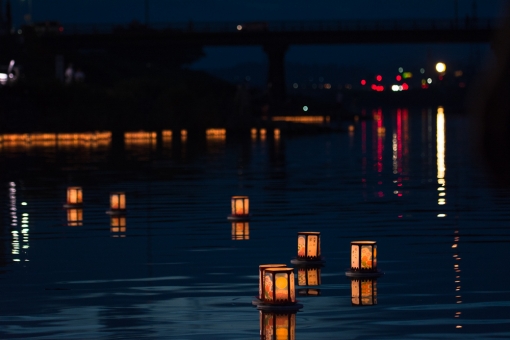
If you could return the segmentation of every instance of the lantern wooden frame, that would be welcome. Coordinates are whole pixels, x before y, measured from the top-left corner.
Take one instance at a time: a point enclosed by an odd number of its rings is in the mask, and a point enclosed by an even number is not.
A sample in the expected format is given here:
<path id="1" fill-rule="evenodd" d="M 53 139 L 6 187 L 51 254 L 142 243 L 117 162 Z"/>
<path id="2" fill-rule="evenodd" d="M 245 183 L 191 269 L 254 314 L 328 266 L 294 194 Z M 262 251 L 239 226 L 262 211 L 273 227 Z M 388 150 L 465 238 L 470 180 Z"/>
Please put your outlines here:
<path id="1" fill-rule="evenodd" d="M 292 259 L 291 262 L 292 264 L 301 265 L 320 265 L 325 263 L 324 259 L 321 255 L 320 232 L 297 232 L 297 258 Z"/>
<path id="2" fill-rule="evenodd" d="M 83 196 L 82 187 L 76 186 L 72 186 L 74 187 L 68 187 L 67 189 L 67 193 L 66 204 L 63 206 L 66 208 L 74 208 L 79 207 L 83 205 Z"/>
<path id="3" fill-rule="evenodd" d="M 261 310 L 259 313 L 260 327 L 260 335 L 261 339 L 278 339 L 295 340 L 296 316 L 296 312 L 277 312 L 265 311 Z"/>
<path id="4" fill-rule="evenodd" d="M 232 240 L 249 240 L 249 236 L 250 232 L 249 227 L 249 222 L 247 221 L 233 221 L 232 224 Z"/>
<path id="5" fill-rule="evenodd" d="M 368 306 L 377 305 L 377 278 L 352 278 L 351 281 L 351 302 L 353 306 Z"/>
<path id="6" fill-rule="evenodd" d="M 115 215 L 121 215 L 126 213 L 126 196 L 124 192 L 112 192 L 110 195 L 110 210 L 107 211 L 108 214 Z"/>
<path id="7" fill-rule="evenodd" d="M 269 268 L 284 268 L 288 266 L 285 264 L 261 264 L 263 265 L 259 265 L 259 291 L 257 299 L 257 300 L 252 301 L 255 306 L 263 301 L 264 291 L 264 271 Z"/>
<path id="8" fill-rule="evenodd" d="M 377 245 L 376 241 L 351 241 L 351 263 L 350 270 L 346 272 L 346 275 L 350 277 L 377 277 L 383 275 L 384 273 L 377 269 Z"/>
<path id="9" fill-rule="evenodd" d="M 247 196 L 232 196 L 231 201 L 231 215 L 227 216 L 229 220 L 234 220 L 238 221 L 249 220 L 250 216 L 249 211 L 249 197 Z"/>
<path id="10" fill-rule="evenodd" d="M 293 311 L 302 308 L 302 305 L 297 303 L 295 296 L 295 281 L 293 268 L 284 267 L 276 268 L 266 268 L 263 274 L 264 286 L 262 292 L 263 293 L 262 302 L 256 307 L 260 310 L 271 310 L 278 311 L 282 310 L 287 311 Z"/>

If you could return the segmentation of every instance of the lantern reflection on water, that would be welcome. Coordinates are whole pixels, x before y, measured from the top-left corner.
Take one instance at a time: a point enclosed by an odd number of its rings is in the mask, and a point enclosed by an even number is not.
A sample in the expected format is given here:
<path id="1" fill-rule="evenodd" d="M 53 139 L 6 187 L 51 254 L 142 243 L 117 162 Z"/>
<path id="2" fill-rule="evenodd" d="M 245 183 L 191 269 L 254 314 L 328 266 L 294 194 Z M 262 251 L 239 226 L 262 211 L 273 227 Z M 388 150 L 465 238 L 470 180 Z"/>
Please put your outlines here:
<path id="1" fill-rule="evenodd" d="M 320 232 L 298 232 L 297 243 L 297 258 L 291 260 L 291 263 L 296 264 L 323 264 L 324 261 L 321 255 L 320 236 Z"/>
<path id="2" fill-rule="evenodd" d="M 295 340 L 296 313 L 292 313 L 272 312 L 260 310 L 259 314 L 260 326 L 260 334 L 261 340 Z"/>
<path id="3" fill-rule="evenodd" d="M 383 275 L 383 273 L 377 269 L 377 245 L 375 241 L 351 241 L 351 265 L 350 270 L 346 272 L 346 275 L 350 277 L 375 277 Z"/>
<path id="4" fill-rule="evenodd" d="M 309 289 L 299 289 L 298 291 L 298 295 L 305 296 L 317 296 L 321 295 L 321 290 L 319 289 L 313 289 L 307 288 Z"/>
<path id="5" fill-rule="evenodd" d="M 369 306 L 377 304 L 377 279 L 371 278 L 365 278 L 361 279 L 351 279 L 351 301 L 353 306 Z"/>
<path id="6" fill-rule="evenodd" d="M 82 188 L 80 187 L 68 187 L 67 190 L 67 199 L 66 203 L 63 207 L 69 208 L 74 207 L 81 206 L 83 202 Z"/>
<path id="7" fill-rule="evenodd" d="M 319 267 L 302 267 L 298 268 L 298 285 L 301 286 L 317 286 L 321 284 L 321 268 Z"/>
<path id="8" fill-rule="evenodd" d="M 126 229 L 126 217 L 123 215 L 113 215 L 115 216 L 111 216 L 110 223 L 110 232 L 112 233 L 112 237 L 125 237 Z"/>
<path id="9" fill-rule="evenodd" d="M 249 200 L 248 196 L 233 196 L 231 200 L 231 202 L 232 214 L 228 216 L 229 221 L 230 220 L 248 220 L 249 218 Z"/>
<path id="10" fill-rule="evenodd" d="M 79 208 L 71 208 L 67 209 L 67 220 L 68 226 L 82 226 L 83 218 L 83 209 Z"/>
<path id="11" fill-rule="evenodd" d="M 110 210 L 106 212 L 109 214 L 125 214 L 126 212 L 126 200 L 125 193 L 123 192 L 115 192 L 110 194 Z"/>
<path id="12" fill-rule="evenodd" d="M 232 240 L 249 240 L 249 222 L 243 221 L 239 221 L 235 222 L 232 222 Z"/>

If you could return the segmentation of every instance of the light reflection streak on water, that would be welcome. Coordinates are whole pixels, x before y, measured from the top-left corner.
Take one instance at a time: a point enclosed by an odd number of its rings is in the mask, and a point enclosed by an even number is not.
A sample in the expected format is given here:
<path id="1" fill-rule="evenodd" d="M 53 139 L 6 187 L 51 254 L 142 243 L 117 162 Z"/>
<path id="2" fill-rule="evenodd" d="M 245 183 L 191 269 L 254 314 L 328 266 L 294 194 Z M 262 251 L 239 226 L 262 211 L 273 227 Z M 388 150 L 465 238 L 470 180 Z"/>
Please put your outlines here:
<path id="1" fill-rule="evenodd" d="M 21 214 L 21 224 L 18 223 L 17 194 L 16 182 L 9 182 L 9 197 L 10 207 L 11 227 L 12 243 L 11 241 L 13 260 L 15 262 L 28 262 L 29 236 L 29 214 L 25 212 Z M 27 205 L 24 201 L 21 205 Z"/>

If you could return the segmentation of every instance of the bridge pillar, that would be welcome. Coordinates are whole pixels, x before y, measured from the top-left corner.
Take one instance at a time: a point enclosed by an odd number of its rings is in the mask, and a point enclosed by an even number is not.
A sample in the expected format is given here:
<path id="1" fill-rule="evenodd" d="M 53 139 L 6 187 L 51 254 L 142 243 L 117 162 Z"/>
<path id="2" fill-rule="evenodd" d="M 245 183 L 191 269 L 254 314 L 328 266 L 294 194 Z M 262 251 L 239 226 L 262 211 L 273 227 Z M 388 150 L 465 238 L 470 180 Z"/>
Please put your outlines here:
<path id="1" fill-rule="evenodd" d="M 267 84 L 270 103 L 280 103 L 284 101 L 286 96 L 285 71 L 285 54 L 288 49 L 288 45 L 284 44 L 268 44 L 263 46 L 264 51 L 268 57 L 268 71 Z"/>

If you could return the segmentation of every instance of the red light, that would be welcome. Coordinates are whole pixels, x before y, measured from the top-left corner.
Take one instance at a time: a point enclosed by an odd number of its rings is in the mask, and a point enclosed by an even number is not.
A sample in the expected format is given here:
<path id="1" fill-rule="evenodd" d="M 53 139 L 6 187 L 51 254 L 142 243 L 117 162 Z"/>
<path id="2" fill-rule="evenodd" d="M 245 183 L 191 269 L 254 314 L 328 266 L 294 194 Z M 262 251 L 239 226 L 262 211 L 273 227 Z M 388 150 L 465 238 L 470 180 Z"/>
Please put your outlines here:
<path id="1" fill-rule="evenodd" d="M 401 81 L 402 77 L 401 75 L 397 75 L 396 78 L 397 81 Z"/>
<path id="2" fill-rule="evenodd" d="M 377 91 L 382 92 L 380 91 L 384 91 L 384 86 L 380 85 L 378 86 L 377 87 Z"/>
<path id="3" fill-rule="evenodd" d="M 380 82 L 381 80 L 382 82 L 382 76 L 381 75 L 377 75 L 376 78 L 376 80 Z"/>
<path id="4" fill-rule="evenodd" d="M 444 77 L 441 75 L 438 77 L 440 81 L 443 80 Z"/>
<path id="5" fill-rule="evenodd" d="M 377 85 L 373 84 L 371 86 L 372 91 L 373 90 L 377 90 Z"/>
<path id="6" fill-rule="evenodd" d="M 407 83 L 403 83 L 402 86 L 402 90 L 408 90 L 409 88 L 409 87 Z"/>
<path id="7" fill-rule="evenodd" d="M 429 87 L 428 84 L 423 84 L 421 85 L 422 89 L 427 89 Z"/>
<path id="8" fill-rule="evenodd" d="M 61 25 L 58 30 L 60 31 L 58 32 L 63 32 L 64 30 L 64 29 Z"/>
<path id="9" fill-rule="evenodd" d="M 366 85 L 366 80 L 364 79 L 361 80 L 361 85 L 364 85 L 362 86 Z"/>

